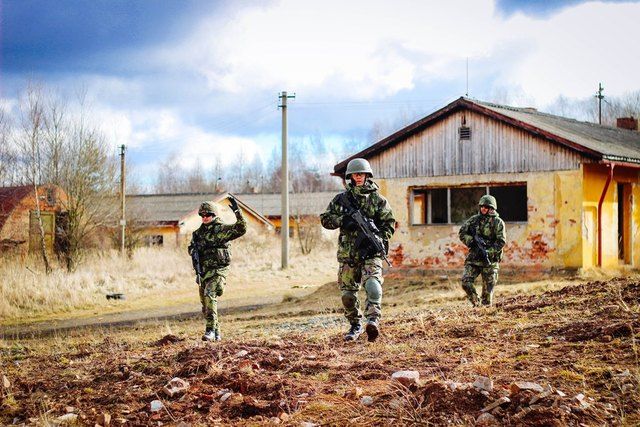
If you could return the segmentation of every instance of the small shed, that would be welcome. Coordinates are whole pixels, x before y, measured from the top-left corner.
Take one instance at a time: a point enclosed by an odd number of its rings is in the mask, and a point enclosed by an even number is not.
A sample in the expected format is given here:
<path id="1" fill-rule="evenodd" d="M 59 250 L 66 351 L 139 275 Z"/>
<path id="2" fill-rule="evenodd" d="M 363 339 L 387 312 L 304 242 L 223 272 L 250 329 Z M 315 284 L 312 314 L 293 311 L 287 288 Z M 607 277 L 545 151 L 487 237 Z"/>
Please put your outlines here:
<path id="1" fill-rule="evenodd" d="M 64 220 L 64 205 L 67 199 L 65 193 L 60 187 L 53 185 L 42 185 L 35 187 L 31 185 L 24 186 L 0 187 L 0 253 L 7 254 L 25 255 L 29 252 L 39 249 L 40 239 L 40 231 L 38 223 L 36 199 L 38 203 L 44 231 L 45 243 L 48 252 L 53 253 L 61 238 L 61 233 L 56 233 L 57 228 L 61 226 Z"/>
<path id="2" fill-rule="evenodd" d="M 477 211 L 477 202 L 484 193 L 494 195 L 498 201 L 498 211 L 506 223 L 507 239 L 503 267 L 520 270 L 529 268 L 537 271 L 566 270 L 595 267 L 640 266 L 640 131 L 614 128 L 544 113 L 531 108 L 519 108 L 464 98 L 459 99 L 396 132 L 335 165 L 333 175 L 344 176 L 348 161 L 357 157 L 368 158 L 383 193 L 392 205 L 398 222 L 398 229 L 392 241 L 392 253 L 395 264 L 440 269 L 462 268 L 467 249 L 459 242 L 457 235 L 461 222 Z"/>
<path id="3" fill-rule="evenodd" d="M 127 210 L 129 218 L 134 217 L 136 223 L 140 224 L 144 240 L 147 245 L 174 247 L 182 245 L 189 242 L 191 235 L 201 224 L 201 219 L 198 214 L 198 209 L 201 203 L 205 201 L 216 203 L 220 206 L 222 220 L 227 223 L 232 223 L 236 220 L 229 206 L 229 192 L 204 194 L 200 193 L 166 194 L 152 194 L 127 196 Z M 247 221 L 249 229 L 259 232 L 273 230 L 274 226 L 272 222 L 246 203 L 241 197 L 234 196 Z"/>

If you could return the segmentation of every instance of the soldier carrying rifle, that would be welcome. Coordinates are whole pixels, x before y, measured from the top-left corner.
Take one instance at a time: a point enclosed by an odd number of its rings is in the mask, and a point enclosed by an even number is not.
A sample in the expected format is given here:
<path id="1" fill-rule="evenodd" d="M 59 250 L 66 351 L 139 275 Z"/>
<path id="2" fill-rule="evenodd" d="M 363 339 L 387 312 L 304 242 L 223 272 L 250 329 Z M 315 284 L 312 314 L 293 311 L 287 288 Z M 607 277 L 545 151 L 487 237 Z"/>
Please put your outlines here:
<path id="1" fill-rule="evenodd" d="M 379 334 L 379 321 L 381 314 L 382 286 L 383 282 L 382 265 L 388 250 L 388 242 L 395 230 L 395 220 L 390 206 L 386 199 L 380 195 L 378 185 L 371 180 L 373 173 L 368 161 L 357 157 L 348 163 L 346 170 L 347 189 L 332 200 L 327 209 L 320 217 L 323 228 L 340 230 L 337 258 L 339 262 L 338 283 L 341 291 L 345 316 L 352 326 L 344 337 L 345 341 L 354 341 L 363 333 L 362 316 L 358 292 L 363 285 L 366 292 L 366 299 L 364 315 L 366 319 L 366 331 L 369 341 L 375 341 Z"/>
<path id="2" fill-rule="evenodd" d="M 460 240 L 470 249 L 465 261 L 464 272 L 462 278 L 462 286 L 469 300 L 475 308 L 477 305 L 490 306 L 493 302 L 493 291 L 498 279 L 499 263 L 502 258 L 502 253 L 506 238 L 504 222 L 498 215 L 496 199 L 490 195 L 483 195 L 479 201 L 479 213 L 469 218 L 461 227 L 459 233 Z M 481 275 L 483 284 L 482 289 L 481 300 L 479 299 L 474 286 L 474 282 L 478 275 Z"/>
<path id="3" fill-rule="evenodd" d="M 188 249 L 189 253 L 192 257 L 193 264 L 196 275 L 196 281 L 199 286 L 199 294 L 206 325 L 202 341 L 219 341 L 221 337 L 217 309 L 217 300 L 223 293 L 231 259 L 229 241 L 236 239 L 246 233 L 247 225 L 234 197 L 229 195 L 230 207 L 238 220 L 233 224 L 224 224 L 219 217 L 219 207 L 212 202 L 205 202 L 200 205 L 198 212 L 202 219 L 202 224 L 192 235 L 192 239 Z"/>

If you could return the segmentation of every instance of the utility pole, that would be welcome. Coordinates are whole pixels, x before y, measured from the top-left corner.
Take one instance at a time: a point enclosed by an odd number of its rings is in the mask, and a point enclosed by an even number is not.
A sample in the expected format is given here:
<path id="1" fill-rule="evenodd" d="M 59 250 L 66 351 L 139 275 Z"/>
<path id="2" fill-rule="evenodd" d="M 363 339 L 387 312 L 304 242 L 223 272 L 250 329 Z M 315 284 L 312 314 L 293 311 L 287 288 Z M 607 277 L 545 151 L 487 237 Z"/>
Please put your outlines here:
<path id="1" fill-rule="evenodd" d="M 120 146 L 121 167 L 120 176 L 121 209 L 121 215 L 120 224 L 121 228 L 120 233 L 120 254 L 123 255 L 125 254 L 125 230 L 126 226 L 125 209 L 125 146 L 124 144 Z"/>
<path id="2" fill-rule="evenodd" d="M 278 96 L 281 101 L 279 106 L 282 110 L 282 153 L 281 176 L 281 241 L 282 245 L 281 254 L 281 269 L 288 269 L 289 253 L 289 179 L 288 172 L 287 129 L 287 99 L 291 98 L 295 98 L 295 94 L 289 96 L 285 90 Z"/>
<path id="3" fill-rule="evenodd" d="M 604 89 L 601 83 L 599 83 L 599 88 L 596 95 L 596 98 L 598 98 L 598 108 L 599 120 L 599 124 L 602 124 L 602 108 L 601 110 L 602 101 L 605 97 L 602 93 Z"/>

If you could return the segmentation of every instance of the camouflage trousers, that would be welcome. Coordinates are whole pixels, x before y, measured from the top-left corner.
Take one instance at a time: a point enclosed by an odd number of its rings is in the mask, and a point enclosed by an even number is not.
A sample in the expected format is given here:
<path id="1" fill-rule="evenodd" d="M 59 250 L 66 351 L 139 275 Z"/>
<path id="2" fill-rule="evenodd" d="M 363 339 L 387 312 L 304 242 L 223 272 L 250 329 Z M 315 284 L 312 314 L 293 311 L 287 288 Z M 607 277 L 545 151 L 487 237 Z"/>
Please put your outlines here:
<path id="1" fill-rule="evenodd" d="M 214 330 L 219 328 L 218 314 L 217 309 L 217 298 L 223 295 L 227 277 L 229 270 L 229 266 L 205 272 L 199 288 L 199 293 L 202 309 L 206 324 L 206 329 Z"/>
<path id="2" fill-rule="evenodd" d="M 481 265 L 468 264 L 465 264 L 462 279 L 462 286 L 470 302 L 475 306 L 480 304 L 488 306 L 493 305 L 493 292 L 498 279 L 499 264 L 495 263 L 487 266 Z M 474 282 L 478 275 L 482 275 L 482 287 L 481 300 L 479 299 L 474 286 Z"/>
<path id="3" fill-rule="evenodd" d="M 360 322 L 363 316 L 360 307 L 360 302 L 358 294 L 361 287 L 365 287 L 366 297 L 364 316 L 369 320 L 373 320 L 377 321 L 381 316 L 382 284 L 384 280 L 382 274 L 382 259 L 378 257 L 373 258 L 351 264 L 347 263 L 341 263 L 338 275 L 338 284 L 341 291 L 345 317 L 352 324 Z"/>

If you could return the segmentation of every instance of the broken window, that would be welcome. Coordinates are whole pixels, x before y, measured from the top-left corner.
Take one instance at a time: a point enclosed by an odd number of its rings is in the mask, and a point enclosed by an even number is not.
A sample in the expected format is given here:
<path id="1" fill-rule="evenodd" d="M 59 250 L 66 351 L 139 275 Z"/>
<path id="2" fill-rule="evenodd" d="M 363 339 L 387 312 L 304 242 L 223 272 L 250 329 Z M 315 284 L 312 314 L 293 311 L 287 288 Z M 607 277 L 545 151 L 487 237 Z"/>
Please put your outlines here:
<path id="1" fill-rule="evenodd" d="M 148 235 L 144 237 L 144 242 L 146 246 L 163 246 L 163 235 Z"/>
<path id="2" fill-rule="evenodd" d="M 468 218 L 478 212 L 478 201 L 484 194 L 490 194 L 497 198 L 499 216 L 506 222 L 527 222 L 527 199 L 526 184 L 511 184 L 512 185 L 438 188 L 418 188 L 412 189 L 412 193 L 410 217 L 412 225 L 429 224 L 460 224 Z"/>

